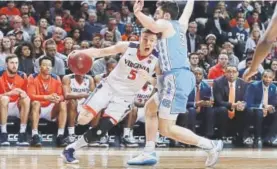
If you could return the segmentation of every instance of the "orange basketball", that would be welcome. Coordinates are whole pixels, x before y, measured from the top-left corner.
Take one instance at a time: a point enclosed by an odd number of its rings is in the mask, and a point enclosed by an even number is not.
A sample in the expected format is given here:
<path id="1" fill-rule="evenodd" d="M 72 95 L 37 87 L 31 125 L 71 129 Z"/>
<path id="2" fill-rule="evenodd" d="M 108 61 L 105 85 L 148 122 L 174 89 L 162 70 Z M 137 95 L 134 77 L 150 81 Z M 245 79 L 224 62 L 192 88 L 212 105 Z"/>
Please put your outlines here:
<path id="1" fill-rule="evenodd" d="M 93 62 L 92 58 L 86 54 L 82 53 L 74 54 L 75 53 L 71 54 L 70 54 L 68 58 L 68 66 L 70 70 L 74 73 L 78 75 L 84 75 L 89 72 L 92 66 Z"/>

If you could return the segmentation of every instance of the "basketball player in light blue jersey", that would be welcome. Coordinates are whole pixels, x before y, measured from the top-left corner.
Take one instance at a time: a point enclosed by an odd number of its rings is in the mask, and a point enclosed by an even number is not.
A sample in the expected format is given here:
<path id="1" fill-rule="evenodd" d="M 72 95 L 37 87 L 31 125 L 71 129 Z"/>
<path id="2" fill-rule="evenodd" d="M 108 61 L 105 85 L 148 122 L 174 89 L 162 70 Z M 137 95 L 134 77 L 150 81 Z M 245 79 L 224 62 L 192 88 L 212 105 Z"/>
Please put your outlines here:
<path id="1" fill-rule="evenodd" d="M 177 20 L 179 9 L 177 4 L 171 1 L 159 2 L 160 4 L 156 10 L 155 17 L 156 21 L 142 13 L 141 11 L 143 7 L 143 0 L 136 0 L 134 7 L 134 14 L 144 27 L 156 33 L 162 33 L 161 39 L 158 43 L 158 49 L 160 53 L 159 59 L 161 74 L 158 80 L 160 84 L 158 87 L 159 92 L 152 96 L 148 101 L 145 107 L 146 115 L 146 144 L 143 153 L 128 161 L 128 165 L 153 165 L 157 163 L 157 159 L 155 151 L 155 139 L 156 133 L 159 127 L 160 134 L 183 143 L 197 146 L 206 150 L 208 156 L 205 164 L 208 168 L 214 166 L 218 160 L 219 154 L 223 148 L 223 141 L 214 141 L 198 136 L 189 130 L 176 125 L 176 120 L 179 113 L 185 113 L 188 96 L 195 86 L 195 77 L 191 71 L 187 55 L 186 32 L 188 25 L 189 19 L 193 10 L 194 2 L 193 0 L 188 0 L 185 8 L 179 20 Z M 159 113 L 159 117 L 157 116 L 157 112 Z"/>

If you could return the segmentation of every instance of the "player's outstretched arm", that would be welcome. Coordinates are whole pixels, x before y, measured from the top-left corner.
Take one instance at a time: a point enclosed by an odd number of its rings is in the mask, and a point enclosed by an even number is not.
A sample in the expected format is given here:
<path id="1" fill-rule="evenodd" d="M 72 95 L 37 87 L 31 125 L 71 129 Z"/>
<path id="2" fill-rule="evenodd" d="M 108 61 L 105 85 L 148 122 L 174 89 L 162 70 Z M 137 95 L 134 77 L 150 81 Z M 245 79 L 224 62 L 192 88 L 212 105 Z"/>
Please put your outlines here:
<path id="1" fill-rule="evenodd" d="M 255 51 L 253 60 L 251 65 L 248 74 L 250 74 L 257 71 L 258 67 L 268 54 L 269 53 L 273 43 L 276 40 L 277 36 L 277 5 L 276 5 L 274 13 L 270 22 L 264 34 L 261 38 L 258 43 Z"/>
<path id="2" fill-rule="evenodd" d="M 151 31 L 155 33 L 161 33 L 165 32 L 170 25 L 168 21 L 164 20 L 160 20 L 154 21 L 154 19 L 142 13 L 141 11 L 143 7 L 144 0 L 136 0 L 135 4 L 134 5 L 134 13 L 137 18 L 145 28 L 150 30 Z"/>
<path id="3" fill-rule="evenodd" d="M 77 55 L 79 53 L 84 53 L 89 56 L 93 58 L 99 58 L 107 56 L 114 55 L 121 53 L 124 53 L 127 49 L 129 45 L 129 42 L 118 42 L 117 44 L 106 48 L 96 49 L 98 48 L 91 48 L 83 50 L 76 50 L 69 54 L 70 55 Z"/>
<path id="4" fill-rule="evenodd" d="M 180 18 L 179 17 L 179 22 L 183 27 L 185 31 L 187 31 L 189 20 L 193 11 L 194 5 L 194 0 L 188 0 L 186 5 Z"/>

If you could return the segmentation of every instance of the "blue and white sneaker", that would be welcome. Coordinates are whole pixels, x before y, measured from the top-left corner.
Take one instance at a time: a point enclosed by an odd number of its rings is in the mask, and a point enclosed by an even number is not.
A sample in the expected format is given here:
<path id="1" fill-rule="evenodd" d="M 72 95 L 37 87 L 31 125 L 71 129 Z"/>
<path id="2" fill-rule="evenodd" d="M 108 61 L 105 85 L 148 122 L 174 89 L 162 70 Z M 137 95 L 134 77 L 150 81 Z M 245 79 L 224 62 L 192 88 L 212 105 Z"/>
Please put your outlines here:
<path id="1" fill-rule="evenodd" d="M 75 155 L 75 150 L 73 148 L 70 148 L 66 150 L 65 148 L 64 150 L 61 155 L 61 156 L 63 159 L 65 163 L 71 164 L 75 164 L 79 163 L 79 160 L 76 159 L 74 153 Z"/>
<path id="2" fill-rule="evenodd" d="M 217 163 L 220 153 L 223 149 L 223 144 L 222 140 L 214 141 L 215 140 L 211 141 L 211 142 L 213 146 L 213 148 L 209 150 L 205 151 L 208 153 L 207 159 L 205 163 L 205 166 L 208 167 L 212 167 Z"/>
<path id="3" fill-rule="evenodd" d="M 157 161 L 156 153 L 154 152 L 152 153 L 148 153 L 144 152 L 139 155 L 131 159 L 126 163 L 129 165 L 154 165 L 156 164 L 158 160 Z"/>

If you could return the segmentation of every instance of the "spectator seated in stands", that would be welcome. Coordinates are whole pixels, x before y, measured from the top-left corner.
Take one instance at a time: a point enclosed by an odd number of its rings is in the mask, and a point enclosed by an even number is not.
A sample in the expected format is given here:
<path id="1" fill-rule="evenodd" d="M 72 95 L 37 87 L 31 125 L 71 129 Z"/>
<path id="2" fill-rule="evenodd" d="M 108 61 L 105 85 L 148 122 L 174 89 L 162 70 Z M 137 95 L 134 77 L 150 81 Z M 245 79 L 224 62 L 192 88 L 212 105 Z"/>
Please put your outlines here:
<path id="1" fill-rule="evenodd" d="M 49 37 L 53 36 L 54 32 L 55 34 L 56 28 L 60 28 L 60 30 L 59 30 L 61 33 L 61 39 L 63 39 L 67 36 L 67 32 L 62 28 L 63 24 L 63 21 L 61 16 L 57 15 L 56 17 L 55 15 L 55 25 L 49 26 L 47 29 L 48 35 Z"/>
<path id="2" fill-rule="evenodd" d="M 65 63 L 67 59 L 67 57 L 59 53 L 57 53 L 56 44 L 54 40 L 53 39 L 49 39 L 45 41 L 45 55 L 43 55 L 39 58 L 35 60 L 34 69 L 35 67 L 35 72 L 38 73 L 40 69 L 39 60 L 43 57 L 47 56 L 53 59 L 54 63 L 52 66 L 52 73 L 60 76 L 65 75 Z"/>
<path id="3" fill-rule="evenodd" d="M 74 74 L 71 74 L 64 76 L 62 81 L 63 87 L 63 91 L 64 97 L 67 102 L 68 114 L 68 131 L 69 135 L 68 139 L 68 143 L 71 143 L 75 141 L 75 127 L 77 115 L 79 114 L 81 107 L 82 104 L 90 94 L 90 93 L 94 91 L 95 87 L 94 79 L 91 77 L 87 75 L 83 76 Z"/>
<path id="4" fill-rule="evenodd" d="M 213 97 L 211 87 L 206 82 L 202 81 L 203 79 L 203 73 L 204 73 L 202 68 L 196 67 L 193 71 L 195 75 L 196 79 L 196 84 L 195 88 L 190 94 L 188 98 L 187 108 L 189 113 L 185 114 L 179 114 L 178 120 L 177 124 L 188 128 L 194 132 L 195 132 L 196 119 L 197 120 L 198 119 L 202 121 L 202 125 L 200 127 L 201 135 L 203 135 L 206 137 L 211 138 L 214 134 L 214 123 L 215 119 L 213 107 Z M 182 117 L 179 116 L 187 116 L 186 118 Z M 187 119 L 187 121 L 185 120 L 183 119 Z"/>
<path id="5" fill-rule="evenodd" d="M 26 93 L 27 89 L 27 77 L 25 73 L 18 71 L 18 67 L 19 61 L 16 55 L 12 54 L 7 56 L 6 61 L 7 70 L 1 71 L 0 74 L 0 94 L 1 126 L 1 146 L 9 146 L 7 130 L 7 120 L 8 116 L 14 116 L 20 119 L 21 122 L 17 145 L 22 146 L 28 146 L 29 144 L 27 140 L 27 135 L 26 131 L 28 118 L 30 107 L 30 99 Z"/>
<path id="6" fill-rule="evenodd" d="M 56 44 L 57 48 L 57 52 L 62 53 L 64 52 L 64 43 L 63 39 L 64 39 L 62 36 L 63 33 L 61 32 L 63 32 L 61 28 L 57 27 L 55 27 L 53 32 L 52 37 Z"/>
<path id="7" fill-rule="evenodd" d="M 228 65 L 228 58 L 227 54 L 220 54 L 218 58 L 218 63 L 214 66 L 210 68 L 208 75 L 208 79 L 215 79 L 223 75 L 224 75 L 226 66 Z"/>
<path id="8" fill-rule="evenodd" d="M 34 67 L 33 62 L 34 64 L 35 58 L 33 56 L 33 49 L 31 43 L 25 42 L 22 43 L 18 45 L 14 53 L 16 54 L 19 60 L 18 70 L 19 70 L 26 73 L 28 75 L 34 73 Z"/>
<path id="9" fill-rule="evenodd" d="M 12 30 L 7 33 L 7 35 L 14 34 L 19 31 L 22 31 L 23 33 L 23 37 L 24 41 L 26 41 L 30 42 L 31 39 L 30 38 L 29 34 L 23 30 L 22 22 L 22 18 L 19 16 L 15 16 L 13 22 L 13 30 Z"/>
<path id="10" fill-rule="evenodd" d="M 219 125 L 219 131 L 220 137 L 224 139 L 227 135 L 229 129 L 231 133 L 231 136 L 235 137 L 234 143 L 241 144 L 243 140 L 244 124 L 247 119 L 245 106 L 244 99 L 245 92 L 247 87 L 247 83 L 242 80 L 243 79 L 238 78 L 238 72 L 237 67 L 229 65 L 225 68 L 225 75 L 215 80 L 213 84 L 213 91 L 215 103 L 215 111 L 216 121 Z"/>
<path id="11" fill-rule="evenodd" d="M 248 33 L 244 28 L 245 19 L 242 16 L 241 18 L 237 18 L 237 27 L 232 28 L 232 29 L 228 34 L 229 41 L 235 46 L 235 54 L 238 56 L 240 56 L 240 60 L 241 59 L 245 49 L 244 50 L 246 42 L 246 41 L 248 37 Z"/>
<path id="12" fill-rule="evenodd" d="M 198 35 L 197 34 L 197 23 L 194 21 L 189 23 L 187 34 L 186 32 L 187 42 L 188 52 L 191 53 L 196 52 L 196 51 L 200 46 L 201 43 L 203 43 L 202 37 Z"/>
<path id="13" fill-rule="evenodd" d="M 234 49 L 233 51 L 234 47 L 235 46 L 230 43 L 230 42 L 226 42 L 222 45 L 223 49 L 226 49 L 229 60 L 228 63 L 230 65 L 237 66 L 239 64 L 239 60 L 237 56 L 234 55 Z"/>
<path id="14" fill-rule="evenodd" d="M 274 78 L 274 73 L 270 70 L 265 70 L 262 75 L 262 80 L 254 82 L 249 85 L 247 89 L 245 98 L 247 104 L 247 108 L 251 110 L 247 118 L 251 118 L 254 123 L 255 130 L 254 134 L 255 138 L 254 145 L 260 147 L 262 146 L 263 142 L 268 143 L 272 145 L 277 145 L 277 136 L 276 138 L 277 130 L 277 114 L 276 110 L 277 100 L 277 87 L 272 82 Z M 264 132 L 264 125 L 269 126 L 268 130 Z M 246 122 L 249 127 L 251 121 L 247 120 Z"/>
<path id="15" fill-rule="evenodd" d="M 64 140 L 64 131 L 67 119 L 66 105 L 63 94 L 62 88 L 62 84 L 60 80 L 59 76 L 55 75 L 56 74 L 51 74 L 51 70 L 53 66 L 53 58 L 45 56 L 39 59 L 40 73 L 31 74 L 28 78 L 28 87 L 27 92 L 31 100 L 32 129 L 32 136 L 31 145 L 36 146 L 41 146 L 41 139 L 38 133 L 38 127 L 39 119 L 41 118 L 45 119 L 49 121 L 56 121 L 58 118 L 58 131 L 56 141 L 57 146 L 65 146 L 66 144 Z"/>

